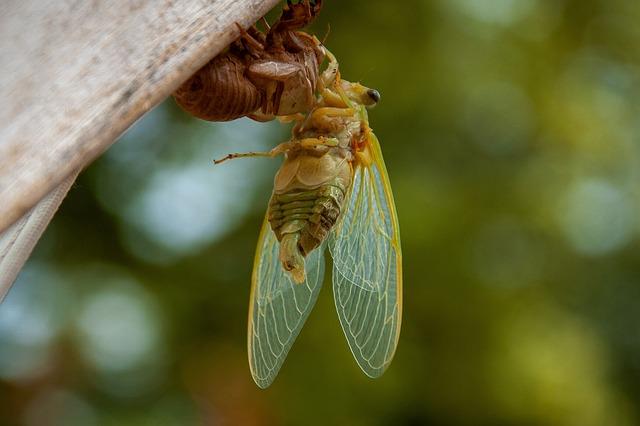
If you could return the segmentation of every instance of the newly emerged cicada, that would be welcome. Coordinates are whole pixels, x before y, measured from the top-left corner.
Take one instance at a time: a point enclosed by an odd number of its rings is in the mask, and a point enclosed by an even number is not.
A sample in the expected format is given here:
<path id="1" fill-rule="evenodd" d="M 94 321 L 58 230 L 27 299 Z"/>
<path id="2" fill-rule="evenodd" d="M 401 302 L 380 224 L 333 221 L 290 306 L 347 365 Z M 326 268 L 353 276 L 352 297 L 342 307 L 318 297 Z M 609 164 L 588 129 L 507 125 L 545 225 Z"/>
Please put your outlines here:
<path id="1" fill-rule="evenodd" d="M 303 0 L 295 4 L 288 1 L 284 8 L 281 16 L 271 28 L 267 27 L 267 33 L 262 33 L 254 25 L 246 31 L 240 27 L 241 37 L 229 47 L 228 51 L 215 57 L 179 87 L 173 97 L 184 110 L 197 117 L 209 121 L 227 121 L 246 116 L 259 121 L 267 121 L 276 117 L 308 112 L 315 103 L 315 95 L 320 72 L 320 65 L 324 59 L 324 49 L 316 37 L 299 30 L 315 19 L 322 6 L 321 0 Z"/>
<path id="2" fill-rule="evenodd" d="M 265 153 L 231 154 L 215 163 L 232 158 L 251 156 L 275 156 L 284 153 L 285 159 L 275 178 L 273 193 L 259 239 L 253 268 L 248 331 L 248 350 L 251 373 L 258 386 L 265 388 L 271 384 L 317 299 L 324 275 L 324 253 L 327 245 L 333 258 L 332 281 L 337 312 L 351 350 L 361 369 L 370 377 L 379 377 L 391 362 L 398 342 L 402 305 L 402 277 L 400 235 L 393 197 L 379 142 L 369 127 L 366 107 L 375 105 L 379 99 L 379 92 L 340 78 L 335 58 L 328 52 L 332 61 L 322 76 L 325 84 L 313 110 L 294 127 L 291 140 Z"/>

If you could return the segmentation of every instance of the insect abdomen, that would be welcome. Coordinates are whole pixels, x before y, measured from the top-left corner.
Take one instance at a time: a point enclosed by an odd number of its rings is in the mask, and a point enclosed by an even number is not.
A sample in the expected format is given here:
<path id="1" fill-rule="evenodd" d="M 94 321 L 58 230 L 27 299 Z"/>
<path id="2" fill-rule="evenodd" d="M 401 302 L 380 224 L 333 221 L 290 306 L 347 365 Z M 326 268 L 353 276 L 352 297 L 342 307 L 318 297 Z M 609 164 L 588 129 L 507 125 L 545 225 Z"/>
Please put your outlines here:
<path id="1" fill-rule="evenodd" d="M 176 102 L 185 110 L 198 118 L 210 121 L 229 121 L 254 112 L 262 106 L 262 96 L 260 91 L 244 76 L 245 66 L 239 58 L 229 54 L 225 54 L 214 58 L 178 88 L 174 95 Z"/>
<path id="2" fill-rule="evenodd" d="M 304 257 L 323 242 L 339 218 L 345 198 L 346 188 L 340 187 L 340 180 L 336 180 L 314 189 L 304 190 L 295 190 L 282 194 L 273 194 L 269 207 L 269 220 L 272 228 L 281 244 L 280 259 L 285 269 L 291 272 L 295 281 L 300 282 L 304 281 Z"/>
<path id="3" fill-rule="evenodd" d="M 270 203 L 269 219 L 273 230 L 280 239 L 286 234 L 300 233 L 299 244 L 305 256 L 323 241 L 339 217 L 345 194 L 343 189 L 330 183 L 316 189 L 299 191 L 283 194 L 274 194 Z"/>

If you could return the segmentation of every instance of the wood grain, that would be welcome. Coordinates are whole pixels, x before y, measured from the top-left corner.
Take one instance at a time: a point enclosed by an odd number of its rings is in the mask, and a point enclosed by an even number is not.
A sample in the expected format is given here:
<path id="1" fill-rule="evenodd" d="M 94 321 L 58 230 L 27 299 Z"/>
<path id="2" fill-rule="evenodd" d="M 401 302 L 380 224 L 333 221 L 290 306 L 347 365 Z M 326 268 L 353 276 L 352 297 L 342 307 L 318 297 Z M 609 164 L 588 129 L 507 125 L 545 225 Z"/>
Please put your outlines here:
<path id="1" fill-rule="evenodd" d="M 169 95 L 185 80 L 238 36 L 236 21 L 246 28 L 277 4 L 279 0 L 165 0 L 161 1 L 119 0 L 83 2 L 68 0 L 4 0 L 0 5 L 0 230 L 5 229 L 32 208 L 35 204 L 73 172 L 83 168 L 103 152 L 135 121 Z"/>

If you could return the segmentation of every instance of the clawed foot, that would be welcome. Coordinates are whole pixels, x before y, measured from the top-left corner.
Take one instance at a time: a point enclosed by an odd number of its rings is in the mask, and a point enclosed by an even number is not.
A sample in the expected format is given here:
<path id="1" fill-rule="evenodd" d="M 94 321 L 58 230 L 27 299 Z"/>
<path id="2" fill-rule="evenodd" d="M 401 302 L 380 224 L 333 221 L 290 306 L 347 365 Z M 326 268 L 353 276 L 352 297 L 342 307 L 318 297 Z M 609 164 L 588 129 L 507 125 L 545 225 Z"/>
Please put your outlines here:
<path id="1" fill-rule="evenodd" d="M 284 6 L 282 15 L 276 25 L 279 30 L 295 30 L 303 28 L 313 21 L 320 12 L 322 5 L 322 0 L 300 0 L 295 4 L 291 0 L 287 0 L 287 4 Z"/>

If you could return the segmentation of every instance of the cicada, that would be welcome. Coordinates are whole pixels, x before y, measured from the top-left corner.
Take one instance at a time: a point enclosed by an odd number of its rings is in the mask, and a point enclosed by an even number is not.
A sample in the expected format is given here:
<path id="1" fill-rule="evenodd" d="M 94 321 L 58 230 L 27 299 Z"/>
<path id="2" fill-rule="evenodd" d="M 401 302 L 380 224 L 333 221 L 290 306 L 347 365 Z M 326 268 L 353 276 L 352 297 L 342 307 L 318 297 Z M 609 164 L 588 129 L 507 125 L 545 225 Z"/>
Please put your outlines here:
<path id="1" fill-rule="evenodd" d="M 259 121 L 267 121 L 276 117 L 308 112 L 314 105 L 320 66 L 324 59 L 324 48 L 316 37 L 299 30 L 315 19 L 322 6 L 321 0 L 304 0 L 294 4 L 288 1 L 284 8 L 281 16 L 271 28 L 264 20 L 268 32 L 262 33 L 254 25 L 246 31 L 240 27 L 241 37 L 224 53 L 215 57 L 178 88 L 174 95 L 175 100 L 184 110 L 201 119 L 212 121 L 227 121 L 246 116 Z"/>
<path id="2" fill-rule="evenodd" d="M 248 330 L 248 351 L 251 373 L 258 386 L 264 388 L 271 384 L 316 301 L 324 276 L 324 254 L 328 245 L 333 261 L 332 279 L 336 309 L 349 345 L 356 361 L 367 376 L 374 378 L 380 376 L 391 362 L 398 342 L 402 307 L 402 260 L 398 222 L 394 201 L 379 142 L 369 126 L 367 108 L 376 104 L 380 97 L 377 91 L 341 79 L 335 59 L 331 54 L 332 62 L 322 76 L 326 83 L 313 110 L 293 127 L 292 139 L 265 153 L 230 154 L 216 163 L 236 157 L 284 155 L 285 159 L 274 180 L 274 188 L 259 238 L 253 267 Z"/>

